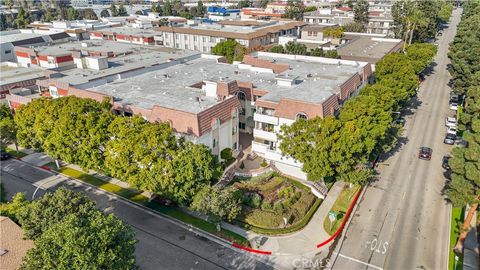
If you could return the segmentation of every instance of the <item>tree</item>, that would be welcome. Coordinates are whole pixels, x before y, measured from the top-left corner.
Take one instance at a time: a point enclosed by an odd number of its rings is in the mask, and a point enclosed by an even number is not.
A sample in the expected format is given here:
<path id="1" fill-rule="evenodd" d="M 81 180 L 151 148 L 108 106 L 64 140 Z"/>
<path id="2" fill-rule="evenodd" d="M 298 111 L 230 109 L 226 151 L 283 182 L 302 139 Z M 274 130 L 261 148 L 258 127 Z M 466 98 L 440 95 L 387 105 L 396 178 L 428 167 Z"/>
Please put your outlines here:
<path id="1" fill-rule="evenodd" d="M 89 8 L 83 10 L 83 18 L 87 20 L 98 20 L 98 18 L 96 14 L 93 9 Z"/>
<path id="2" fill-rule="evenodd" d="M 172 16 L 174 15 L 173 12 L 172 4 L 171 4 L 170 0 L 166 0 L 164 3 L 163 8 L 163 16 Z"/>
<path id="3" fill-rule="evenodd" d="M 359 22 L 350 22 L 352 23 L 345 24 L 343 27 L 344 31 L 347 32 L 365 32 L 366 28 L 364 24 Z"/>
<path id="4" fill-rule="evenodd" d="M 316 48 L 311 50 L 310 51 L 310 56 L 323 57 L 325 55 L 323 49 L 321 48 Z"/>
<path id="5" fill-rule="evenodd" d="M 100 17 L 104 18 L 105 17 L 110 17 L 110 14 L 108 10 L 105 9 L 101 11 L 100 16 Z"/>
<path id="6" fill-rule="evenodd" d="M 342 37 L 344 32 L 342 27 L 328 27 L 328 28 L 324 30 L 323 35 L 327 37 L 337 38 L 341 38 Z"/>
<path id="7" fill-rule="evenodd" d="M 335 58 L 333 59 L 339 58 L 338 54 L 336 50 L 329 50 L 327 51 L 326 51 L 324 56 L 328 58 Z"/>
<path id="8" fill-rule="evenodd" d="M 70 6 L 67 10 L 67 19 L 70 20 L 75 20 L 79 19 L 79 13 L 75 8 L 71 7 Z"/>
<path id="9" fill-rule="evenodd" d="M 170 164 L 175 152 L 177 149 L 177 143 L 171 127 L 166 123 L 149 123 L 139 116 L 135 116 L 130 118 L 120 117 L 115 118 L 108 127 L 108 132 L 112 138 L 106 143 L 105 158 L 105 168 L 111 176 L 120 178 L 127 182 L 132 186 L 143 190 L 147 190 L 155 193 L 163 190 L 170 181 L 171 173 Z"/>
<path id="10" fill-rule="evenodd" d="M 360 0 L 356 1 L 354 6 L 353 7 L 354 17 L 354 21 L 358 23 L 361 23 L 365 25 L 368 23 L 368 13 L 369 5 L 367 1 L 365 0 Z"/>
<path id="11" fill-rule="evenodd" d="M 1 13 L 0 16 L 0 31 L 5 31 L 7 30 L 9 26 L 8 25 L 7 18 L 5 14 Z"/>
<path id="12" fill-rule="evenodd" d="M 124 3 L 120 4 L 117 12 L 117 16 L 128 16 L 128 14 L 124 5 L 122 4 Z"/>
<path id="13" fill-rule="evenodd" d="M 18 223 L 18 216 L 20 211 L 27 205 L 28 205 L 28 201 L 26 200 L 25 193 L 16 193 L 12 198 L 10 202 L 6 203 L 1 203 L 0 206 L 0 212 L 2 216 L 4 216 L 8 217 L 14 221 L 14 222 Z"/>
<path id="14" fill-rule="evenodd" d="M 7 105 L 3 103 L 4 104 L 0 104 L 0 146 L 2 149 L 8 145 L 14 142 L 16 147 L 16 128 L 15 124 L 11 110 Z"/>
<path id="15" fill-rule="evenodd" d="M 305 7 L 304 12 L 304 13 L 308 12 L 312 12 L 317 10 L 317 7 L 315 6 L 307 6 L 309 7 Z"/>
<path id="16" fill-rule="evenodd" d="M 269 51 L 275 53 L 281 53 L 281 54 L 285 53 L 285 50 L 283 46 L 281 45 L 275 45 L 271 47 Z"/>
<path id="17" fill-rule="evenodd" d="M 302 20 L 305 11 L 305 7 L 302 1 L 298 0 L 288 0 L 287 5 L 285 12 L 282 16 L 282 17 L 296 20 Z"/>
<path id="18" fill-rule="evenodd" d="M 304 44 L 290 41 L 285 44 L 285 50 L 287 54 L 302 55 L 307 55 L 307 48 L 305 44 Z"/>
<path id="19" fill-rule="evenodd" d="M 18 9 L 18 13 L 14 21 L 16 27 L 20 29 L 23 28 L 31 22 L 30 18 L 30 14 L 21 7 Z"/>
<path id="20" fill-rule="evenodd" d="M 269 2 L 269 0 L 261 0 L 259 5 L 260 7 L 265 9 L 267 6 Z"/>
<path id="21" fill-rule="evenodd" d="M 240 9 L 250 7 L 252 6 L 252 2 L 248 0 L 241 0 L 237 2 L 237 8 Z"/>
<path id="22" fill-rule="evenodd" d="M 416 74 L 421 74 L 427 66 L 431 64 L 433 58 L 436 54 L 437 48 L 435 45 L 427 43 L 416 43 L 411 45 L 406 48 L 406 54 L 412 63 Z"/>
<path id="23" fill-rule="evenodd" d="M 195 195 L 205 186 L 210 185 L 214 178 L 218 177 L 219 175 L 220 168 L 215 157 L 211 154 L 209 149 L 204 144 L 194 144 L 188 141 L 181 141 L 178 150 L 174 155 L 170 165 L 170 174 L 168 178 L 168 182 L 162 188 L 161 194 L 165 195 L 173 199 L 177 202 L 183 205 L 189 205 Z"/>
<path id="24" fill-rule="evenodd" d="M 46 228 L 44 232 L 35 242 L 35 247 L 27 252 L 20 269 L 24 270 L 45 269 L 122 269 L 126 270 L 137 269 L 135 262 L 135 244 L 134 231 L 117 218 L 112 214 L 106 215 L 94 208 L 88 217 L 82 217 L 73 213 L 65 216 L 62 222 L 56 223 Z"/>
<path id="25" fill-rule="evenodd" d="M 197 4 L 196 11 L 196 15 L 194 16 L 199 17 L 203 17 L 205 14 L 205 10 L 206 10 L 205 6 L 204 6 L 202 1 L 198 1 Z"/>
<path id="26" fill-rule="evenodd" d="M 114 17 L 118 16 L 118 11 L 116 5 L 112 2 L 110 6 L 110 13 L 112 17 Z"/>
<path id="27" fill-rule="evenodd" d="M 212 52 L 214 55 L 218 55 L 225 56 L 227 60 L 228 63 L 232 63 L 234 61 L 240 61 L 244 58 L 243 57 L 246 52 L 246 48 L 239 43 L 233 39 L 228 39 L 228 40 L 218 43 L 212 48 Z"/>
<path id="28" fill-rule="evenodd" d="M 88 217 L 93 211 L 97 211 L 93 202 L 81 193 L 72 191 L 62 187 L 51 193 L 47 193 L 35 201 L 33 201 L 21 209 L 18 215 L 18 219 L 24 232 L 25 237 L 35 240 L 42 236 L 45 231 L 57 224 L 63 222 L 66 217 L 72 214 L 78 217 Z"/>
<path id="29" fill-rule="evenodd" d="M 449 20 L 451 16 L 453 9 L 453 7 L 451 3 L 446 2 L 444 3 L 443 3 L 439 12 L 438 15 L 439 20 L 443 23 L 447 23 Z"/>
<path id="30" fill-rule="evenodd" d="M 242 197 L 241 193 L 238 189 L 233 186 L 230 186 L 223 189 L 217 186 L 212 187 L 210 186 L 205 186 L 202 190 L 195 195 L 192 203 L 190 207 L 193 210 L 205 214 L 213 216 L 221 220 L 225 220 L 232 221 L 240 214 L 242 209 L 241 204 Z"/>
<path id="31" fill-rule="evenodd" d="M 155 3 L 152 3 L 151 10 L 153 12 L 160 13 L 162 12 L 162 8 L 159 2 Z M 161 16 L 161 14 L 158 15 Z"/>

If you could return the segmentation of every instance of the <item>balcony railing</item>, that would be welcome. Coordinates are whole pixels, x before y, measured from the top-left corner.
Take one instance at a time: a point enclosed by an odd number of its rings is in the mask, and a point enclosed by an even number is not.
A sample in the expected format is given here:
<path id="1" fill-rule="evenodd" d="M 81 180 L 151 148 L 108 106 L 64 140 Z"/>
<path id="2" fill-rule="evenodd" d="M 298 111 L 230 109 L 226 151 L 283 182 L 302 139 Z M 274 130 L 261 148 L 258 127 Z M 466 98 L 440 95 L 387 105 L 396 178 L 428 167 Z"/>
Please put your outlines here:
<path id="1" fill-rule="evenodd" d="M 277 141 L 277 135 L 273 132 L 266 131 L 259 129 L 254 129 L 254 137 L 262 138 L 266 140 L 273 141 Z"/>
<path id="2" fill-rule="evenodd" d="M 266 123 L 274 125 L 278 125 L 279 121 L 278 117 L 273 116 L 259 113 L 255 113 L 254 116 L 254 120 L 259 122 Z"/>

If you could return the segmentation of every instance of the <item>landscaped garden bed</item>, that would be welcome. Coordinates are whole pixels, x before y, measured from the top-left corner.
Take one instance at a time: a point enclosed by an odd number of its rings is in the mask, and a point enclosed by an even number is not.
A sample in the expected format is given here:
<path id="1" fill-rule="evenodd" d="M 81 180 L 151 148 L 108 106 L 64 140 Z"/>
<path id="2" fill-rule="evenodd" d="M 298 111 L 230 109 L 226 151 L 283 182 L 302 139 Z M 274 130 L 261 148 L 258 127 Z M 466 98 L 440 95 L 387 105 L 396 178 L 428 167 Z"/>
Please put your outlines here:
<path id="1" fill-rule="evenodd" d="M 309 188 L 298 182 L 273 173 L 262 176 L 234 183 L 234 186 L 243 192 L 242 213 L 237 219 L 237 224 L 257 232 L 265 234 L 282 234 L 291 232 L 300 229 L 306 225 L 321 201 L 311 193 Z"/>
<path id="2" fill-rule="evenodd" d="M 346 213 L 351 204 L 352 201 L 359 190 L 361 186 L 357 185 L 350 188 L 347 184 L 345 187 L 337 198 L 334 204 L 330 210 L 335 214 L 335 219 L 332 224 L 328 216 L 325 217 L 324 224 L 324 229 L 329 235 L 333 235 L 335 233 L 342 223 Z"/>

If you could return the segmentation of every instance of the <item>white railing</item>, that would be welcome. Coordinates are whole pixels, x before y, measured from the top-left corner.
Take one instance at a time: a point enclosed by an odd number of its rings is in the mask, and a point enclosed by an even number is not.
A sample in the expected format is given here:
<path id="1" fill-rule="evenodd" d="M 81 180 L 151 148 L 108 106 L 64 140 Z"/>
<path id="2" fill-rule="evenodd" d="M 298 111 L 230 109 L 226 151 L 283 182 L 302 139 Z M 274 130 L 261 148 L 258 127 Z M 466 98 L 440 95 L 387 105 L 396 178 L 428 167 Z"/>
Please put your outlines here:
<path id="1" fill-rule="evenodd" d="M 277 134 L 276 136 L 275 132 L 271 132 L 258 129 L 254 129 L 253 132 L 254 137 L 262 138 L 271 141 L 277 141 Z"/>
<path id="2" fill-rule="evenodd" d="M 278 117 L 262 114 L 256 113 L 254 115 L 254 120 L 257 121 L 274 125 L 278 125 L 279 121 Z"/>
<path id="3" fill-rule="evenodd" d="M 269 149 L 267 148 L 265 152 L 265 157 L 266 159 L 281 163 L 301 168 L 303 165 L 302 163 L 292 158 L 286 157 L 287 156 L 282 156 L 281 152 L 274 150 Z"/>

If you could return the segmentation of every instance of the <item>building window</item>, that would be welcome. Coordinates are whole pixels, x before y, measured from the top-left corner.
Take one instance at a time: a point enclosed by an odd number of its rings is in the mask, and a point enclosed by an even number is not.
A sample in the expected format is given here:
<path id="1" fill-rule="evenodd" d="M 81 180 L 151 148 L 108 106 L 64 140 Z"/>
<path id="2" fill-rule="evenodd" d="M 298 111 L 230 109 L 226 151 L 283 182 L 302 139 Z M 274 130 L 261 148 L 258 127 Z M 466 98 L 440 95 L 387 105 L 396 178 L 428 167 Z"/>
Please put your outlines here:
<path id="1" fill-rule="evenodd" d="M 215 42 L 215 37 L 210 37 L 210 42 L 213 43 Z"/>
<path id="2" fill-rule="evenodd" d="M 246 126 L 246 124 L 241 122 L 239 122 L 239 129 L 245 130 Z"/>
<path id="3" fill-rule="evenodd" d="M 237 95 L 239 100 L 245 100 L 246 98 L 245 93 L 241 92 L 237 92 L 239 93 Z"/>
<path id="4" fill-rule="evenodd" d="M 233 142 L 232 149 L 236 150 L 237 148 L 237 143 L 235 142 L 234 144 Z"/>
<path id="5" fill-rule="evenodd" d="M 232 135 L 235 135 L 237 131 L 237 127 L 235 126 L 233 126 L 232 129 Z"/>
<path id="6" fill-rule="evenodd" d="M 10 54 L 11 52 L 11 50 L 7 50 L 6 49 L 5 54 Z"/>
<path id="7" fill-rule="evenodd" d="M 296 120 L 300 120 L 301 119 L 305 120 L 307 119 L 307 115 L 304 113 L 297 113 L 296 118 Z"/>
<path id="8" fill-rule="evenodd" d="M 58 96 L 58 92 L 56 88 L 52 87 L 50 87 L 49 90 L 50 94 L 53 98 L 57 98 Z"/>
<path id="9" fill-rule="evenodd" d="M 215 148 L 216 146 L 216 139 L 213 139 L 212 144 L 212 148 Z"/>
<path id="10" fill-rule="evenodd" d="M 194 36 L 194 40 L 196 43 L 197 39 L 197 36 Z"/>
<path id="11" fill-rule="evenodd" d="M 188 36 L 186 34 L 184 37 L 185 42 L 186 41 L 188 41 Z"/>
<path id="12" fill-rule="evenodd" d="M 239 115 L 245 115 L 246 113 L 244 108 L 240 108 L 239 111 Z"/>

